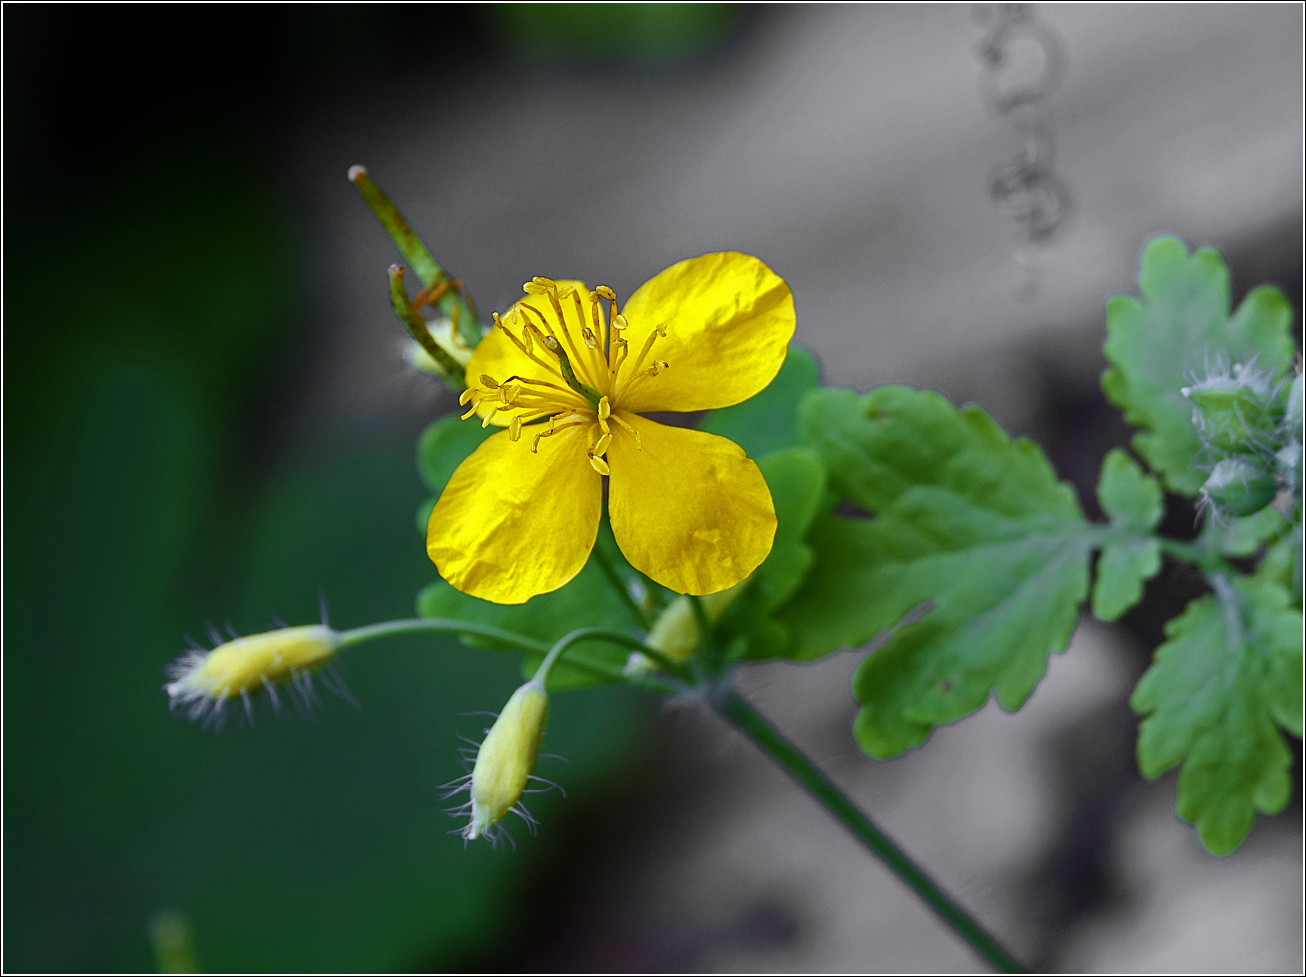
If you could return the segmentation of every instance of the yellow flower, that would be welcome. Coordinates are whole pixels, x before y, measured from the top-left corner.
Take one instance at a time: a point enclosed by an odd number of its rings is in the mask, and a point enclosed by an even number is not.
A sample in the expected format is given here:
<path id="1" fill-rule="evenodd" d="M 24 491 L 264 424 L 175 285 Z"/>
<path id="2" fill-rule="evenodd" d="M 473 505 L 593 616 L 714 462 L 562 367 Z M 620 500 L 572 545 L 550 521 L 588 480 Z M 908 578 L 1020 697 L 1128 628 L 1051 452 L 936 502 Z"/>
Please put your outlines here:
<path id="1" fill-rule="evenodd" d="M 582 569 L 596 540 L 602 507 L 602 477 L 609 477 L 609 514 L 616 541 L 632 566 L 676 592 L 706 596 L 742 581 L 767 557 L 777 522 L 769 490 L 757 467 L 734 442 L 705 432 L 663 425 L 639 415 L 648 412 L 709 410 L 736 404 L 767 387 L 783 363 L 796 320 L 787 284 L 753 256 L 725 251 L 679 262 L 640 287 L 619 311 L 611 288 L 537 278 L 477 347 L 466 369 L 468 413 L 507 429 L 487 439 L 455 472 L 429 518 L 427 552 L 445 580 L 462 592 L 510 605 L 562 587 Z"/>

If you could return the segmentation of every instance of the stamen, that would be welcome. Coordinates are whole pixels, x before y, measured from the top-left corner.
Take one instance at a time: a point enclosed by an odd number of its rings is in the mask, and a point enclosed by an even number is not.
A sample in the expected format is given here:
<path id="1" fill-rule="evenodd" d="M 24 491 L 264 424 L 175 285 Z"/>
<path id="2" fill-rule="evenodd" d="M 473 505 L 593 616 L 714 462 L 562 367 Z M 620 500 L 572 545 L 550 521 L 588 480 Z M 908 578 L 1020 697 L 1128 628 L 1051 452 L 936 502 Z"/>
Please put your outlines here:
<path id="1" fill-rule="evenodd" d="M 548 381 L 544 381 L 518 375 L 513 375 L 505 379 L 504 384 L 516 381 L 522 383 L 545 387 L 564 392 L 570 392 L 569 388 L 561 387 Z"/>
<path id="2" fill-rule="evenodd" d="M 550 436 L 558 432 L 569 428 L 581 426 L 587 423 L 583 418 L 573 423 L 563 425 L 556 427 L 552 426 L 555 418 L 550 418 L 550 426 L 549 430 L 543 431 L 536 435 L 532 449 L 532 453 L 537 453 L 539 443 L 542 438 Z"/>
<path id="3" fill-rule="evenodd" d="M 487 374 L 481 374 L 480 379 L 482 385 L 491 389 L 496 389 L 500 386 L 492 377 Z"/>
<path id="4" fill-rule="evenodd" d="M 511 420 L 509 428 L 509 437 L 510 441 L 515 442 L 519 441 L 521 434 L 521 425 L 522 427 L 521 415 L 516 415 Z"/>
<path id="5" fill-rule="evenodd" d="M 591 310 L 591 317 L 593 330 L 596 335 L 602 333 L 603 337 L 603 355 L 605 359 L 608 355 L 609 339 L 608 331 L 601 327 L 601 318 L 598 292 L 593 291 L 589 293 L 589 298 Z"/>
<path id="6" fill-rule="evenodd" d="M 607 286 L 604 285 L 600 285 L 595 287 L 595 292 L 608 301 L 615 301 L 616 297 L 615 292 Z"/>
<path id="7" fill-rule="evenodd" d="M 582 328 L 582 336 L 587 347 L 592 350 L 596 350 L 598 345 L 597 338 L 590 328 L 587 326 Z"/>
<path id="8" fill-rule="evenodd" d="M 616 314 L 613 319 L 613 327 L 618 330 L 625 330 L 628 326 L 628 322 L 623 314 Z"/>
<path id="9" fill-rule="evenodd" d="M 575 363 L 575 367 L 584 374 L 584 366 L 580 352 L 575 343 L 567 323 L 560 303 L 558 289 L 556 283 L 550 279 L 536 278 L 532 280 L 544 288 L 552 306 L 556 318 L 559 331 Z M 583 326 L 583 317 L 577 323 Z M 589 377 L 585 374 L 584 379 L 588 381 Z"/>
<path id="10" fill-rule="evenodd" d="M 484 391 L 468 389 L 474 395 L 470 400 L 471 405 L 467 411 L 461 415 L 461 420 L 466 420 L 475 414 L 480 404 L 485 398 L 477 396 Z"/>
<path id="11" fill-rule="evenodd" d="M 638 449 L 642 450 L 642 440 L 639 431 L 628 422 L 624 420 L 618 415 L 614 415 L 611 419 L 617 423 L 621 427 L 629 432 L 635 437 Z"/>
<path id="12" fill-rule="evenodd" d="M 638 380 L 645 376 L 657 376 L 657 360 L 651 370 L 640 373 L 640 368 L 656 340 L 666 336 L 666 324 L 659 324 L 649 335 L 638 357 L 634 363 L 630 379 L 625 383 L 618 386 L 618 392 L 628 393 Z"/>
<path id="13" fill-rule="evenodd" d="M 615 338 L 612 342 L 614 348 L 610 360 L 609 374 L 610 382 L 614 381 L 626 359 L 628 354 L 628 342 L 620 338 Z"/>
<path id="14" fill-rule="evenodd" d="M 459 397 L 460 406 L 465 405 L 469 402 L 474 394 L 473 388 L 468 388 L 463 390 Z"/>
<path id="15" fill-rule="evenodd" d="M 611 414 L 611 405 L 606 395 L 600 399 L 597 412 L 600 420 L 606 420 Z"/>
<path id="16" fill-rule="evenodd" d="M 564 379 L 558 368 L 535 355 L 530 344 L 530 334 L 528 329 L 533 327 L 528 322 L 528 328 L 523 330 L 524 342 L 515 335 L 503 322 L 501 318 L 497 313 L 493 313 L 494 323 L 524 355 L 560 379 Z"/>
<path id="17" fill-rule="evenodd" d="M 594 470 L 600 474 L 606 476 L 610 475 L 610 468 L 606 461 L 593 455 L 589 455 L 589 461 Z"/>
<path id="18" fill-rule="evenodd" d="M 495 408 L 490 411 L 483 420 L 482 429 L 486 429 L 489 425 L 493 417 L 501 408 Z"/>
<path id="19" fill-rule="evenodd" d="M 604 455 L 608 449 L 612 440 L 612 436 L 610 432 L 606 432 L 600 436 L 595 445 L 593 451 L 593 455 Z"/>

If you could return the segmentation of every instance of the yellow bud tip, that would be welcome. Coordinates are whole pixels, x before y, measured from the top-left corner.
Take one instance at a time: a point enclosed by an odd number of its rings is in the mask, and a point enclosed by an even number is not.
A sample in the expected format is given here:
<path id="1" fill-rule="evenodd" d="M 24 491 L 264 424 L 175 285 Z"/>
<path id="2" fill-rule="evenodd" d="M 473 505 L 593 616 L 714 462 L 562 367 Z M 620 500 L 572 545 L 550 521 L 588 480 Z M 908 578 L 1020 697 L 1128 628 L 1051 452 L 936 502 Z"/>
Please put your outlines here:
<path id="1" fill-rule="evenodd" d="M 362 179 L 368 176 L 368 172 L 364 166 L 356 164 L 348 168 L 348 178 L 350 182 L 356 184 Z"/>
<path id="2" fill-rule="evenodd" d="M 164 685 L 172 709 L 183 708 L 191 719 L 221 725 L 226 702 L 239 698 L 244 701 L 247 713 L 252 717 L 250 698 L 266 690 L 276 703 L 276 686 L 290 685 L 307 701 L 312 693 L 309 675 L 333 661 L 339 644 L 339 635 L 325 624 L 287 628 L 230 640 L 207 652 L 197 649 L 183 655 L 167 668 L 169 682 Z"/>

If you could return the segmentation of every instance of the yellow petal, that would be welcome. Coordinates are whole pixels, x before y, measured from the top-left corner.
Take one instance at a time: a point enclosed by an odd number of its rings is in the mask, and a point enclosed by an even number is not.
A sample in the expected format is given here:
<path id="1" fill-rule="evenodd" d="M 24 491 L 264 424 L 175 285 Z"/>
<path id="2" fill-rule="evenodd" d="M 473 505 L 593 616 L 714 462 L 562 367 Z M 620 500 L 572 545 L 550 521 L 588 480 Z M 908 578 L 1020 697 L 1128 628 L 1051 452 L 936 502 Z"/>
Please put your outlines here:
<path id="1" fill-rule="evenodd" d="M 565 428 L 539 441 L 538 453 L 532 453 L 528 437 L 513 443 L 505 430 L 487 439 L 457 468 L 431 514 L 427 534 L 427 552 L 443 578 L 458 590 L 495 603 L 516 604 L 563 586 L 583 568 L 596 539 L 601 509 L 601 478 L 590 466 L 586 450 L 588 424 Z"/>
<path id="2" fill-rule="evenodd" d="M 589 349 L 584 340 L 582 327 L 593 327 L 588 290 L 583 282 L 565 280 L 556 282 L 565 330 L 561 326 L 548 294 L 527 294 L 502 315 L 503 324 L 530 352 L 526 352 L 498 327 L 493 328 L 476 347 L 465 370 L 465 381 L 469 387 L 479 387 L 481 375 L 488 375 L 501 384 L 509 377 L 518 376 L 551 382 L 567 391 L 557 396 L 571 406 L 586 406 L 584 399 L 569 390 L 558 368 L 558 359 L 535 340 L 528 343 L 524 334 L 528 321 L 544 335 L 553 334 L 558 338 L 580 381 L 603 392 L 606 388 L 606 372 L 601 363 L 601 354 Z M 500 411 L 494 415 L 491 424 L 506 426 L 510 416 Z M 483 417 L 496 405 L 492 401 L 478 408 L 477 415 Z M 570 290 L 579 296 L 581 309 L 578 315 L 575 299 L 565 293 Z M 599 326 L 606 320 L 600 305 Z M 601 332 L 596 338 L 601 347 L 602 339 Z"/>
<path id="3" fill-rule="evenodd" d="M 740 402 L 763 389 L 773 379 L 783 363 L 796 320 L 789 286 L 756 257 L 725 251 L 684 261 L 672 266 L 641 286 L 621 310 L 630 324 L 624 335 L 629 342 L 631 357 L 618 380 L 630 386 L 635 372 L 634 361 L 657 326 L 666 325 L 667 336 L 656 338 L 641 371 L 654 359 L 668 362 L 670 367 L 631 385 L 627 395 L 617 389 L 617 404 L 630 412 L 689 411 L 720 408 Z"/>
<path id="4" fill-rule="evenodd" d="M 676 592 L 703 595 L 717 592 L 737 584 L 762 563 L 771 549 L 777 522 L 770 492 L 756 464 L 733 441 L 703 432 L 666 426 L 620 410 L 614 414 L 623 422 L 613 426 L 613 440 L 606 455 L 610 464 L 609 511 L 615 539 L 631 565 Z M 638 442 L 625 424 L 640 432 Z"/>

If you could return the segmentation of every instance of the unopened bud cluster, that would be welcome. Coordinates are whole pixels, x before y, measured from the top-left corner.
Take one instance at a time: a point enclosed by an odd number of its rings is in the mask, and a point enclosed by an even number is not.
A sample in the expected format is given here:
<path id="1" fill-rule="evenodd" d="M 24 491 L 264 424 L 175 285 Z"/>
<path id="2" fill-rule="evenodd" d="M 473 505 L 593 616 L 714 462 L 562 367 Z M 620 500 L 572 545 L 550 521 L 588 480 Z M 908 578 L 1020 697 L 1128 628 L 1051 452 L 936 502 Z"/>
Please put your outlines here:
<path id="1" fill-rule="evenodd" d="M 1193 404 L 1193 425 L 1203 446 L 1201 467 L 1210 474 L 1201 490 L 1203 500 L 1219 518 L 1250 515 L 1270 505 L 1282 491 L 1300 503 L 1302 476 L 1302 377 L 1276 379 L 1273 371 L 1257 369 L 1254 364 L 1234 364 L 1229 369 L 1219 368 L 1209 371 L 1206 378 L 1180 391 Z"/>

